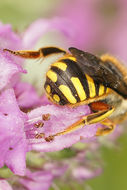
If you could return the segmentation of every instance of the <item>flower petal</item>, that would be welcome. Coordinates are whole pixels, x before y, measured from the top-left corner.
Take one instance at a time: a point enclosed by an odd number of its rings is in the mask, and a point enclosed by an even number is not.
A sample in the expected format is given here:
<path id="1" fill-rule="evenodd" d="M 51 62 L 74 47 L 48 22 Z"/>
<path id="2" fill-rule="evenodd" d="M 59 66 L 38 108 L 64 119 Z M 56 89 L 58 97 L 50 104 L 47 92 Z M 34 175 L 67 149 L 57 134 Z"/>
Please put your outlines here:
<path id="1" fill-rule="evenodd" d="M 10 24 L 4 24 L 0 22 L 0 49 L 6 48 L 11 49 L 17 49 L 22 48 L 22 42 L 20 36 L 15 33 L 14 33 Z"/>
<path id="2" fill-rule="evenodd" d="M 23 43 L 26 48 L 30 48 L 37 43 L 38 40 L 47 32 L 53 30 L 51 31 L 57 30 L 63 33 L 64 35 L 69 37 L 70 38 L 74 36 L 75 36 L 75 30 L 73 30 L 73 23 L 68 19 L 64 18 L 60 17 L 62 18 L 45 19 L 40 19 L 36 21 L 31 24 L 23 35 Z"/>
<path id="3" fill-rule="evenodd" d="M 0 190 L 12 190 L 11 186 L 9 184 L 6 180 L 2 179 L 0 179 Z"/>
<path id="4" fill-rule="evenodd" d="M 50 173 L 52 172 L 44 171 L 33 172 L 33 173 L 28 170 L 27 169 L 26 178 L 19 179 L 20 183 L 24 185 L 27 189 L 32 190 L 48 190 L 51 185 L 53 178 L 52 174 Z"/>
<path id="5" fill-rule="evenodd" d="M 16 97 L 18 104 L 20 107 L 21 108 L 32 108 L 38 105 L 39 106 L 42 102 L 41 98 L 37 95 L 37 93 L 32 85 L 28 83 L 24 82 L 18 82 L 15 86 L 14 88 L 15 90 Z"/>
<path id="6" fill-rule="evenodd" d="M 26 139 L 24 131 L 24 122 L 26 119 L 27 118 L 25 114 L 20 111 L 18 106 L 16 100 L 13 89 L 7 89 L 1 93 L 0 100 L 0 132 L 1 136 L 0 141 L 0 167 L 1 167 L 5 164 L 16 174 L 20 175 L 24 175 L 26 166 L 25 163 L 25 156 L 27 149 Z"/>
<path id="7" fill-rule="evenodd" d="M 73 144 L 79 141 L 84 138 L 86 139 L 89 138 L 93 138 L 99 125 L 100 124 L 96 124 L 88 126 L 87 125 L 83 128 L 77 130 L 68 134 L 59 136 L 56 136 L 53 141 L 49 142 L 46 142 L 44 138 L 38 139 L 36 137 L 37 134 L 45 134 L 45 136 L 49 136 L 57 133 L 63 130 L 81 118 L 81 117 L 90 113 L 90 110 L 88 106 L 80 106 L 76 108 L 59 107 L 54 105 L 46 105 L 48 106 L 43 106 L 30 112 L 28 115 L 29 119 L 27 122 L 25 127 L 27 131 L 26 135 L 29 140 L 31 148 L 40 151 L 46 151 L 44 152 L 60 150 L 64 148 L 70 147 Z M 42 120 L 42 116 L 46 114 L 50 114 L 50 119 L 47 121 Z M 37 129 L 36 124 L 40 122 L 44 123 L 43 124 L 43 127 L 38 128 Z"/>
<path id="8" fill-rule="evenodd" d="M 101 175 L 99 174 L 103 171 L 101 170 L 103 169 L 99 168 L 93 170 L 89 168 L 80 166 L 77 168 L 73 169 L 73 174 L 72 172 L 73 177 L 77 179 L 78 180 L 83 180 L 90 179 L 99 175 Z"/>
<path id="9" fill-rule="evenodd" d="M 52 163 L 48 162 L 50 163 L 45 163 L 44 168 L 46 171 L 51 171 L 51 172 L 53 176 L 53 177 L 57 178 L 62 176 L 66 171 L 68 169 L 68 165 L 67 164 L 63 164 L 61 161 L 60 165 L 57 161 L 57 163 L 53 162 Z"/>
<path id="10" fill-rule="evenodd" d="M 11 83 L 11 81 L 14 75 L 21 72 L 25 72 L 24 71 L 21 67 L 21 66 L 18 65 L 13 61 L 12 60 L 7 54 L 8 53 L 2 53 L 4 52 L 0 51 L 0 80 L 1 78 L 0 83 L 0 90 L 6 86 L 7 84 Z"/>

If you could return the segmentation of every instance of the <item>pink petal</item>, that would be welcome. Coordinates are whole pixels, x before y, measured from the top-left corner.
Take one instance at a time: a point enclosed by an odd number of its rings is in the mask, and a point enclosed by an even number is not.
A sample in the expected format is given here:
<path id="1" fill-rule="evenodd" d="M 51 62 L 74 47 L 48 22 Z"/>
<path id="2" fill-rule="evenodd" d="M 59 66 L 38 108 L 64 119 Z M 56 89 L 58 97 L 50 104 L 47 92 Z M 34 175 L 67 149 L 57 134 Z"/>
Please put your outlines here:
<path id="1" fill-rule="evenodd" d="M 20 107 L 21 108 L 30 108 L 34 107 L 38 105 L 39 106 L 42 102 L 41 98 L 39 96 L 32 85 L 28 83 L 24 82 L 20 82 L 16 84 L 14 88 L 15 90 L 16 97 L 18 104 Z"/>
<path id="2" fill-rule="evenodd" d="M 43 171 L 33 172 L 33 173 L 28 170 L 27 169 L 26 178 L 23 178 L 19 180 L 21 184 L 22 184 L 29 190 L 48 190 L 51 185 L 53 178 L 51 173 L 47 171 Z"/>
<path id="3" fill-rule="evenodd" d="M 0 141 L 0 167 L 1 167 L 5 164 L 16 174 L 20 175 L 24 175 L 26 166 L 25 163 L 25 156 L 27 151 L 26 136 L 25 138 L 24 127 L 24 122 L 26 119 L 27 118 L 25 114 L 20 111 L 18 106 L 16 100 L 13 89 L 7 89 L 1 93 L 0 100 L 0 132 L 1 136 Z"/>
<path id="4" fill-rule="evenodd" d="M 66 165 L 62 163 L 58 164 L 60 163 L 50 162 L 49 163 L 45 163 L 44 165 L 44 169 L 47 171 L 51 171 L 52 175 L 56 178 L 57 177 L 61 177 L 63 174 L 64 176 L 64 174 L 68 168 L 68 167 L 67 163 Z"/>
<path id="5" fill-rule="evenodd" d="M 11 49 L 17 49 L 22 48 L 22 42 L 20 36 L 15 33 L 14 33 L 10 24 L 4 24 L 0 22 L 0 49 L 6 48 Z"/>
<path id="6" fill-rule="evenodd" d="M 0 90 L 6 86 L 8 84 L 10 84 L 12 79 L 14 75 L 20 73 L 20 72 L 24 72 L 24 70 L 7 56 L 7 54 L 2 52 L 1 50 L 0 52 L 0 80 L 1 78 L 0 83 Z"/>
<path id="7" fill-rule="evenodd" d="M 6 180 L 2 179 L 0 179 L 0 190 L 12 190 L 11 186 L 9 184 Z"/>
<path id="8" fill-rule="evenodd" d="M 23 43 L 26 48 L 30 48 L 37 43 L 37 42 L 46 32 L 51 31 L 56 31 L 56 30 L 61 32 L 62 33 L 66 36 L 70 38 L 74 36 L 75 36 L 75 31 L 73 29 L 73 24 L 69 19 L 63 18 L 55 18 L 51 19 L 40 19 L 32 23 L 23 35 Z"/>
<path id="9" fill-rule="evenodd" d="M 26 126 L 26 135 L 29 141 L 28 141 L 32 149 L 34 149 L 40 151 L 44 151 L 44 152 L 60 150 L 64 148 L 70 147 L 73 144 L 81 140 L 82 139 L 93 138 L 99 125 L 100 124 L 96 124 L 87 126 L 87 125 L 83 128 L 77 130 L 68 134 L 55 137 L 55 139 L 54 140 L 50 142 L 46 142 L 44 138 L 40 139 L 35 139 L 36 134 L 43 133 L 47 136 L 55 134 L 63 130 L 68 126 L 72 124 L 81 118 L 81 116 L 86 115 L 90 113 L 90 110 L 88 106 L 81 106 L 76 108 L 70 109 L 72 108 L 62 107 L 63 108 L 53 105 L 46 105 L 48 106 L 43 106 L 28 113 L 29 120 L 27 121 Z M 49 114 L 51 115 L 50 120 L 46 121 L 42 121 L 42 115 L 45 114 Z M 41 120 L 44 124 L 42 128 L 38 128 L 34 127 L 34 125 Z"/>
<path id="10" fill-rule="evenodd" d="M 73 177 L 79 180 L 83 180 L 90 179 L 99 175 L 100 175 L 100 174 L 102 171 L 103 170 L 99 168 L 97 169 L 92 169 L 80 166 L 74 169 L 73 170 Z"/>

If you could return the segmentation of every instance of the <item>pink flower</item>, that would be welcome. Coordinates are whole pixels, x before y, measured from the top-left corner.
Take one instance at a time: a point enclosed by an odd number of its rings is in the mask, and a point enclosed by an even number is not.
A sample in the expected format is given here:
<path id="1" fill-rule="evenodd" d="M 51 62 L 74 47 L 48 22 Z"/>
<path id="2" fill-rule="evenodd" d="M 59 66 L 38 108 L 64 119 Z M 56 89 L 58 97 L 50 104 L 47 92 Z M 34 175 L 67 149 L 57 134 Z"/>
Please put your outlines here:
<path id="1" fill-rule="evenodd" d="M 25 134 L 24 129 L 24 123 L 27 118 L 27 115 L 20 111 L 20 110 L 16 101 L 15 95 L 13 89 L 7 89 L 2 92 L 0 96 L 0 135 L 1 133 L 0 142 L 0 167 L 3 167 L 5 163 L 14 173 L 20 175 L 24 175 L 25 173 L 26 166 L 25 157 L 27 150 L 27 146 Z"/>
<path id="2" fill-rule="evenodd" d="M 81 166 L 78 166 L 80 167 L 74 169 L 73 172 L 73 177 L 80 181 L 83 180 L 91 179 L 92 178 L 101 174 L 102 170 L 101 168 L 94 169 L 90 168 L 92 169 Z"/>
<path id="3" fill-rule="evenodd" d="M 89 138 L 94 137 L 97 129 L 98 125 L 96 125 L 86 126 L 85 128 L 81 129 L 78 130 L 65 136 L 65 135 L 57 137 L 51 142 L 46 142 L 44 138 L 40 139 L 37 139 L 37 135 L 41 133 L 41 134 L 44 133 L 46 137 L 47 136 L 57 133 L 64 129 L 69 125 L 78 120 L 81 116 L 86 115 L 90 113 L 88 106 L 81 106 L 75 109 L 65 108 L 60 108 L 54 105 L 48 105 L 40 107 L 34 110 L 29 114 L 28 113 L 29 119 L 25 124 L 25 126 L 24 130 L 27 140 L 28 145 L 30 150 L 35 149 L 39 151 L 49 151 L 60 150 L 66 147 L 69 147 L 73 144 L 77 142 L 82 138 Z M 66 19 L 53 19 L 49 22 L 50 21 L 40 19 L 31 25 L 24 34 L 23 39 L 22 46 L 28 47 L 30 43 L 31 47 L 41 36 L 46 31 L 50 28 L 54 27 L 67 34 L 72 37 L 72 33 L 70 29 L 69 30 L 64 27 L 63 28 L 62 22 L 64 23 L 68 23 Z M 16 98 L 20 106 L 28 108 L 30 106 L 34 106 L 38 104 L 36 103 L 40 104 L 41 101 L 37 97 L 35 91 L 33 91 L 32 87 L 28 89 L 28 85 L 26 83 L 26 88 L 23 83 L 19 82 L 19 78 L 16 83 L 11 86 L 15 89 Z M 47 113 L 51 115 L 50 121 L 44 122 L 44 125 L 42 129 L 38 129 L 35 127 L 36 123 L 40 122 L 42 119 L 42 115 L 47 114 Z M 16 60 L 16 57 L 10 55 L 11 58 Z M 36 31 L 37 31 L 39 32 L 34 35 L 32 34 Z M 5 56 L 9 56 L 9 53 L 6 53 Z M 28 100 L 29 95 L 31 98 L 31 100 Z M 33 95 L 32 97 L 31 95 L 31 91 Z M 63 140 L 66 138 L 66 141 Z M 40 30 L 38 31 L 38 27 Z M 34 102 L 33 104 L 30 102 Z"/>
<path id="4" fill-rule="evenodd" d="M 82 106 L 75 108 L 59 107 L 55 105 L 44 105 L 46 106 L 41 106 L 41 107 L 31 111 L 32 112 L 28 113 L 28 118 L 29 118 L 26 122 L 25 127 L 26 135 L 30 149 L 34 149 L 34 150 L 46 152 L 60 150 L 64 148 L 70 147 L 73 144 L 79 141 L 84 138 L 93 138 L 99 125 L 100 124 L 89 125 L 91 126 L 85 126 L 84 128 L 78 129 L 78 130 L 65 135 L 57 136 L 55 137 L 53 141 L 47 143 L 42 135 L 42 138 L 38 136 L 40 134 L 45 134 L 45 137 L 47 137 L 63 130 L 81 118 L 81 116 L 86 115 L 90 113 L 90 110 L 88 106 Z M 43 115 L 47 115 L 45 114 L 49 114 L 50 118 L 46 122 L 43 118 Z M 40 127 L 36 128 L 38 123 L 42 123 L 42 127 Z"/>
<path id="5" fill-rule="evenodd" d="M 27 119 L 27 115 L 25 113 L 21 112 L 20 108 L 30 108 L 41 104 L 41 97 L 39 97 L 34 89 L 30 84 L 20 82 L 20 73 L 26 73 L 26 71 L 20 66 L 23 62 L 23 60 L 9 54 L 9 53 L 1 51 L 0 58 L 0 65 L 1 77 L 0 88 L 1 92 L 0 97 L 0 132 L 1 136 L 0 141 L 0 149 L 1 153 L 0 160 L 0 167 L 3 167 L 5 163 L 15 174 L 21 175 L 25 174 L 26 165 L 25 161 L 26 153 L 28 150 L 28 142 L 26 138 L 27 131 L 25 132 L 24 124 Z M 37 41 L 45 32 L 51 28 L 59 30 L 67 35 L 71 35 L 71 31 L 63 27 L 62 23 L 65 24 L 67 20 L 56 19 L 46 20 L 41 19 L 31 25 L 29 29 L 25 32 L 22 38 L 13 32 L 10 25 L 6 25 L 0 24 L 0 43 L 1 49 L 7 48 L 14 49 L 22 49 L 27 48 L 34 45 Z M 37 30 L 38 27 L 41 30 Z"/>
<path id="6" fill-rule="evenodd" d="M 26 73 L 26 71 L 20 66 L 24 61 L 10 54 L 5 52 L 1 52 L 0 58 L 1 62 L 0 64 L 1 74 L 1 81 L 0 85 L 1 93 L 0 97 L 1 101 L 0 106 L 0 130 L 1 136 L 0 140 L 1 148 L 0 167 L 3 167 L 5 163 L 15 174 L 21 175 L 25 175 L 26 164 L 25 161 L 26 153 L 30 150 L 34 149 L 35 150 L 47 152 L 50 151 L 60 150 L 66 147 L 69 147 L 80 140 L 80 138 L 89 138 L 94 137 L 97 129 L 98 125 L 87 126 L 83 129 L 80 129 L 70 134 L 57 137 L 51 142 L 46 142 L 44 138 L 38 139 L 37 136 L 41 133 L 45 133 L 45 136 L 56 133 L 62 130 L 72 123 L 76 121 L 83 115 L 90 113 L 88 106 L 82 106 L 75 109 L 64 108 L 60 108 L 54 105 L 47 105 L 37 108 L 29 113 L 28 115 L 20 111 L 20 108 L 31 108 L 41 104 L 42 100 L 39 96 L 37 96 L 36 92 L 32 86 L 26 83 L 22 83 L 20 80 L 20 73 Z M 64 24 L 69 22 L 65 19 L 60 19 L 45 20 L 41 19 L 31 25 L 26 31 L 23 36 L 23 40 L 16 34 L 11 29 L 10 25 L 1 25 L 1 34 L 0 38 L 1 44 L 1 48 L 19 49 L 26 48 L 34 45 L 44 32 L 51 28 L 60 30 L 61 31 L 68 36 L 73 36 L 73 31 L 69 28 L 63 27 L 62 23 Z M 44 125 L 43 128 L 39 128 L 35 127 L 36 123 L 42 121 L 42 115 L 49 113 L 50 117 L 49 121 L 44 121 Z M 16 42 L 16 46 L 13 48 L 13 46 Z M 40 27 L 40 30 L 36 29 Z M 35 34 L 35 31 L 39 31 Z"/>
<path id="7" fill-rule="evenodd" d="M 41 97 L 37 94 L 35 88 L 26 82 L 22 82 L 20 76 L 27 73 L 23 68 L 23 62 L 24 60 L 1 50 L 5 48 L 15 50 L 32 49 L 39 39 L 49 30 L 57 30 L 67 37 L 68 44 L 82 47 L 84 46 L 88 49 L 92 48 L 94 43 L 95 45 L 101 32 L 100 22 L 98 24 L 98 15 L 94 6 L 94 3 L 87 1 L 80 0 L 78 1 L 74 0 L 72 9 L 68 6 L 66 9 L 66 18 L 63 18 L 65 8 L 63 9 L 62 18 L 44 19 L 40 19 L 31 24 L 21 36 L 13 32 L 10 25 L 6 25 L 0 24 L 0 68 L 1 74 L 0 91 L 1 89 L 0 98 L 0 167 L 7 165 L 13 173 L 24 177 L 16 179 L 22 186 L 30 190 L 35 189 L 41 190 L 42 189 L 47 190 L 51 185 L 54 178 L 62 176 L 69 168 L 71 178 L 79 180 L 89 179 L 102 173 L 100 167 L 95 168 L 90 163 L 86 156 L 87 151 L 85 150 L 81 151 L 82 156 L 78 156 L 79 150 L 74 148 L 75 153 L 75 157 L 68 159 L 68 157 L 65 161 L 53 162 L 49 159 L 49 163 L 42 165 L 38 168 L 29 168 L 33 170 L 26 170 L 26 153 L 32 150 L 43 152 L 40 157 L 47 161 L 47 158 L 45 152 L 53 152 L 67 148 L 80 141 L 84 143 L 88 142 L 89 145 L 95 144 L 94 148 L 90 147 L 90 151 L 94 154 L 96 149 L 95 136 L 97 129 L 102 125 L 100 124 L 87 125 L 83 127 L 65 135 L 56 136 L 51 142 L 47 142 L 45 138 L 51 135 L 53 135 L 62 131 L 82 117 L 91 113 L 91 111 L 88 105 L 80 106 L 76 108 L 60 107 L 49 102 L 45 96 Z M 6 188 L 10 188 L 5 180 L 0 181 L 1 186 L 3 181 Z M 96 147 L 100 146 L 99 141 Z M 116 132 L 116 136 L 120 132 Z M 77 11 L 78 8 L 81 11 Z"/>
<path id="8" fill-rule="evenodd" d="M 103 162 L 99 159 L 99 155 L 98 157 L 97 153 L 99 150 L 99 144 L 95 142 L 93 142 L 92 144 L 91 142 L 89 149 L 80 151 L 81 152 L 78 152 L 76 156 L 74 161 L 73 162 L 75 163 L 75 167 L 73 167 L 71 172 L 74 179 L 79 180 L 77 181 L 83 182 L 85 180 L 90 179 L 99 175 L 102 173 L 102 167 L 101 169 L 102 163 L 100 162 Z M 91 159 L 90 160 L 86 157 L 92 152 L 91 157 Z M 93 162 L 91 161 L 94 160 Z"/>
<path id="9" fill-rule="evenodd" d="M 32 172 L 28 170 L 26 172 L 26 177 L 22 178 L 19 179 L 19 182 L 25 187 L 29 190 L 48 190 L 51 185 L 53 178 L 53 177 L 50 171 L 42 171 Z"/>

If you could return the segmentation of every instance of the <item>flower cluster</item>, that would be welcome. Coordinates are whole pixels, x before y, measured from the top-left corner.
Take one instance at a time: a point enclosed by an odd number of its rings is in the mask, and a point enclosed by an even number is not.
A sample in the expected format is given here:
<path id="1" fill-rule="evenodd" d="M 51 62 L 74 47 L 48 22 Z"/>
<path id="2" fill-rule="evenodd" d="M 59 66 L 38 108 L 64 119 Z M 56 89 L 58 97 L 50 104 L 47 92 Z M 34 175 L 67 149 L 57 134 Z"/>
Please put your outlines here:
<path id="1" fill-rule="evenodd" d="M 95 124 L 81 128 L 68 134 L 57 136 L 50 142 L 48 142 L 44 138 L 62 131 L 85 115 L 91 113 L 89 106 L 83 105 L 76 108 L 61 107 L 54 105 L 44 96 L 39 96 L 34 87 L 30 84 L 21 80 L 21 75 L 27 75 L 28 71 L 23 68 L 24 60 L 15 56 L 3 51 L 4 48 L 15 50 L 32 49 L 40 38 L 48 31 L 57 30 L 67 37 L 68 45 L 77 45 L 77 47 L 84 47 L 84 44 L 89 49 L 94 49 L 97 44 L 98 39 L 103 36 L 102 33 L 105 28 L 100 19 L 97 11 L 94 5 L 100 1 L 98 0 L 94 3 L 90 1 L 86 1 L 84 13 L 84 0 L 74 1 L 74 2 L 73 10 L 68 6 L 66 10 L 66 18 L 40 19 L 31 24 L 25 32 L 19 36 L 19 35 L 12 31 L 11 26 L 0 23 L 0 69 L 1 73 L 0 88 L 0 135 L 0 168 L 6 168 L 6 165 L 16 176 L 12 174 L 8 177 L 9 184 L 0 173 L 0 188 L 11 190 L 9 183 L 11 183 L 16 190 L 17 185 L 19 189 L 41 190 L 42 189 L 47 190 L 52 185 L 56 185 L 52 181 L 60 176 L 64 183 L 66 182 L 68 177 L 80 181 L 91 178 L 100 174 L 102 170 L 99 164 L 92 161 L 94 160 L 100 163 L 100 159 L 95 155 L 100 145 L 100 143 L 96 141 L 95 136 L 97 130 L 100 124 Z M 119 43 L 124 43 L 115 40 L 118 38 L 112 35 L 107 35 L 105 39 L 98 49 L 102 46 L 115 52 L 119 52 Z M 122 132 L 116 129 L 115 133 L 109 137 L 112 142 Z M 120 6 L 123 13 L 121 15 L 120 20 L 124 18 L 125 11 L 124 7 L 125 3 L 123 0 Z M 108 44 L 110 37 L 113 37 L 116 45 L 110 45 Z M 88 158 L 91 152 L 92 152 L 95 157 L 91 160 Z M 55 160 L 52 152 L 59 151 L 56 155 Z M 27 170 L 26 167 L 26 155 L 28 152 L 27 165 Z M 59 158 L 62 153 L 65 159 Z M 82 144 L 73 145 L 80 141 Z M 81 27 L 77 27 L 77 22 L 80 21 L 79 26 Z M 61 176 L 66 173 L 67 178 Z M 116 35 L 120 36 L 118 29 Z M 126 58 L 124 53 L 122 58 Z M 118 55 L 122 55 L 121 51 Z M 102 25 L 103 29 L 99 26 Z"/>
<path id="2" fill-rule="evenodd" d="M 46 141 L 43 135 L 48 136 L 55 133 L 59 132 L 64 129 L 69 125 L 75 122 L 82 116 L 90 113 L 90 110 L 88 106 L 81 106 L 74 109 L 65 107 L 61 108 L 55 105 L 52 105 L 45 97 L 43 98 L 38 96 L 33 86 L 25 82 L 21 82 L 21 74 L 25 74 L 28 72 L 23 69 L 23 60 L 11 55 L 7 52 L 2 51 L 4 48 L 15 49 L 25 49 L 33 46 L 42 35 L 46 31 L 50 28 L 54 27 L 65 34 L 69 36 L 73 36 L 73 33 L 69 30 L 65 30 L 62 23 L 68 23 L 67 19 L 57 19 L 50 20 L 39 20 L 32 24 L 23 35 L 21 39 L 17 34 L 13 32 L 10 25 L 3 25 L 1 22 L 0 29 L 0 41 L 1 47 L 0 62 L 1 78 L 0 87 L 1 91 L 0 98 L 0 132 L 1 136 L 0 141 L 0 167 L 3 167 L 5 165 L 15 174 L 27 177 L 17 180 L 23 185 L 30 189 L 36 189 L 41 185 L 42 187 L 42 181 L 44 181 L 43 185 L 47 190 L 50 185 L 53 178 L 57 175 L 50 172 L 50 170 L 45 170 L 45 169 L 31 173 L 31 171 L 26 169 L 26 153 L 33 150 L 44 152 L 49 152 L 63 149 L 68 147 L 84 138 L 90 138 L 94 137 L 97 129 L 98 125 L 87 126 L 84 128 L 63 136 L 56 137 L 53 141 L 49 142 Z M 1 186 L 8 186 L 7 181 L 6 183 L 3 178 L 1 181 Z M 39 32 L 33 37 L 32 32 L 36 31 L 39 26 Z M 33 178 L 36 179 L 33 183 Z M 33 110 L 29 112 L 27 111 L 33 109 Z"/>

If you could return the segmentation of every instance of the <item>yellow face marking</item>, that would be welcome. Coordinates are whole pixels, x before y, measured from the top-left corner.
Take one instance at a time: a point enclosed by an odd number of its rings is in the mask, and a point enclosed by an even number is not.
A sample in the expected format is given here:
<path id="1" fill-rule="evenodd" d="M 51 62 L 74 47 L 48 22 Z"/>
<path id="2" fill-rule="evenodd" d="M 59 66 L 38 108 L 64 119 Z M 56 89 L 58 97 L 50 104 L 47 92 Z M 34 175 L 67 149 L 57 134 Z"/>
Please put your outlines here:
<path id="1" fill-rule="evenodd" d="M 105 87 L 101 84 L 99 87 L 99 96 L 103 95 L 104 93 L 104 91 Z"/>
<path id="2" fill-rule="evenodd" d="M 78 95 L 79 95 L 80 100 L 82 101 L 86 99 L 86 95 L 82 85 L 80 81 L 77 77 L 72 77 L 71 80 L 76 90 Z"/>
<path id="3" fill-rule="evenodd" d="M 96 91 L 94 82 L 92 78 L 86 74 L 84 75 L 86 76 L 89 88 L 90 96 L 92 98 L 96 96 Z"/>
<path id="4" fill-rule="evenodd" d="M 46 76 L 54 82 L 58 81 L 57 80 L 57 74 L 51 70 L 49 70 L 46 75 L 48 75 Z"/>
<path id="5" fill-rule="evenodd" d="M 64 71 L 65 71 L 67 67 L 66 63 L 60 62 L 55 62 L 57 63 L 53 63 L 52 66 L 54 66 Z"/>
<path id="6" fill-rule="evenodd" d="M 46 87 L 46 92 L 49 94 L 51 92 L 51 88 L 48 84 Z"/>
<path id="7" fill-rule="evenodd" d="M 56 94 L 55 95 L 54 93 L 53 98 L 55 101 L 55 102 L 59 102 L 60 101 L 60 97 Z"/>
<path id="8" fill-rule="evenodd" d="M 71 91 L 68 87 L 64 85 L 60 85 L 59 88 L 64 95 L 70 103 L 75 104 L 77 101 L 73 95 L 72 95 Z"/>

